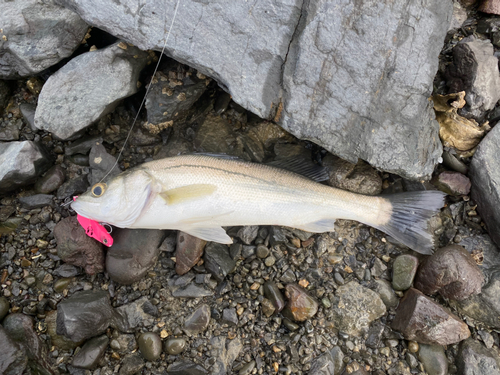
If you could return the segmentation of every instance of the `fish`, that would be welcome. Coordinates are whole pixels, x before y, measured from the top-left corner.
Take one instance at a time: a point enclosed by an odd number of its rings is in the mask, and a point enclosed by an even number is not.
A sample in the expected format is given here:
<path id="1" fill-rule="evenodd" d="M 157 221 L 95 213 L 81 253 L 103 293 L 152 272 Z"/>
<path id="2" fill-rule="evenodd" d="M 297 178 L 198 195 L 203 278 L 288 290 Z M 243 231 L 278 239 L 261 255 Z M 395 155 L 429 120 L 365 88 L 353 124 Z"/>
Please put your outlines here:
<path id="1" fill-rule="evenodd" d="M 72 208 L 77 214 L 89 219 L 123 228 L 179 230 L 204 240 L 227 244 L 233 243 L 223 227 L 253 225 L 275 225 L 296 228 L 309 232 L 318 233 L 335 231 L 334 224 L 337 219 L 354 220 L 378 229 L 419 253 L 432 254 L 434 246 L 433 236 L 429 231 L 429 219 L 443 207 L 446 195 L 439 191 L 419 191 L 377 196 L 368 196 L 334 188 L 297 173 L 276 166 L 249 162 L 230 157 L 191 154 L 171 157 L 148 162 L 124 172 L 104 182 L 99 182 L 72 202 Z"/>

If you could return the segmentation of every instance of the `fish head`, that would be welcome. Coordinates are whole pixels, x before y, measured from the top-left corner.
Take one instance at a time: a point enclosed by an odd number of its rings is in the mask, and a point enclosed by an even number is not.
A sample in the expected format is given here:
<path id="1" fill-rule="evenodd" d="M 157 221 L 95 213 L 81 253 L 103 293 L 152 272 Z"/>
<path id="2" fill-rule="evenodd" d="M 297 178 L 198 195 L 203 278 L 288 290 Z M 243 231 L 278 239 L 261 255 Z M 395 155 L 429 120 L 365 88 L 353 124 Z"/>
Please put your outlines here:
<path id="1" fill-rule="evenodd" d="M 71 207 L 80 215 L 86 218 L 124 228 L 128 227 L 134 223 L 152 200 L 154 193 L 155 180 L 148 172 L 142 169 L 134 169 L 120 174 L 106 182 L 100 182 L 92 186 L 90 190 L 76 198 Z"/>

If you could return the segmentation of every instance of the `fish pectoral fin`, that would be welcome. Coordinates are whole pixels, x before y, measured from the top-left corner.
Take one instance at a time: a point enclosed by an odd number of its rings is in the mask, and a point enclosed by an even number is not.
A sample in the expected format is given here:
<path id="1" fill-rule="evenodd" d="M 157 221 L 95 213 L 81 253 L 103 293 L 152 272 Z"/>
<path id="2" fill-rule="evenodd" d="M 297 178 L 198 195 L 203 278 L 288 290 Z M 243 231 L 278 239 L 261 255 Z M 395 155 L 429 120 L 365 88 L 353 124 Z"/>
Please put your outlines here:
<path id="1" fill-rule="evenodd" d="M 231 244 L 233 243 L 232 239 L 228 236 L 226 232 L 222 227 L 218 226 L 214 226 L 212 227 L 189 227 L 180 229 L 182 231 L 200 239 L 224 244 Z"/>
<path id="2" fill-rule="evenodd" d="M 175 204 L 210 195 L 218 188 L 214 185 L 208 184 L 193 184 L 164 191 L 158 194 L 170 205 Z"/>
<path id="3" fill-rule="evenodd" d="M 315 222 L 299 225 L 293 226 L 299 229 L 303 230 L 307 232 L 317 233 L 328 232 L 334 231 L 334 225 L 336 220 L 334 219 L 322 219 Z"/>

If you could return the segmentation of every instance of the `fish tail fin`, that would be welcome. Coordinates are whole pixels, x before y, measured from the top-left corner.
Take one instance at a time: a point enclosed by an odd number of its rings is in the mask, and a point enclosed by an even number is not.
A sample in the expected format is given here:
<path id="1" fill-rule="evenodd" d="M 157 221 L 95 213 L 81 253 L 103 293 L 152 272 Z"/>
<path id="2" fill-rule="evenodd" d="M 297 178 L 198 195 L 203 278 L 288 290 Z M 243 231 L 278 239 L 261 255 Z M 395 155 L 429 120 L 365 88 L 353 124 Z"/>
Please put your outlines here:
<path id="1" fill-rule="evenodd" d="M 424 254 L 432 254 L 434 247 L 434 240 L 433 235 L 430 231 L 429 224 L 430 219 L 434 215 L 443 207 L 446 194 L 439 191 L 416 191 L 384 196 L 391 204 L 390 218 L 385 224 L 371 225 L 390 235 L 405 245 L 418 252 Z"/>

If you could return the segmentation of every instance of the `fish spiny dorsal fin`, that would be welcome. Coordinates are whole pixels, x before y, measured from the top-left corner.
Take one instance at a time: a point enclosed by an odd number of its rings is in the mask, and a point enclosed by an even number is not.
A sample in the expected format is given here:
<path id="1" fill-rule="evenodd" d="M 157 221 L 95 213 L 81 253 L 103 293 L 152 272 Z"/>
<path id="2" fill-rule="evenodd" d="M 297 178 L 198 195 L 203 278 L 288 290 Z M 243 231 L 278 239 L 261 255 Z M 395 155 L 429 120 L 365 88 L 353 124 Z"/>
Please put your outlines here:
<path id="1" fill-rule="evenodd" d="M 328 169 L 324 167 L 320 166 L 316 164 L 311 160 L 302 156 L 298 156 L 289 158 L 276 160 L 266 164 L 268 165 L 290 171 L 311 179 L 318 182 L 324 181 L 329 179 Z"/>
<path id="2" fill-rule="evenodd" d="M 193 184 L 164 191 L 159 194 L 166 202 L 166 203 L 170 205 L 185 202 L 194 199 L 210 195 L 218 188 L 214 185 L 208 184 Z"/>

